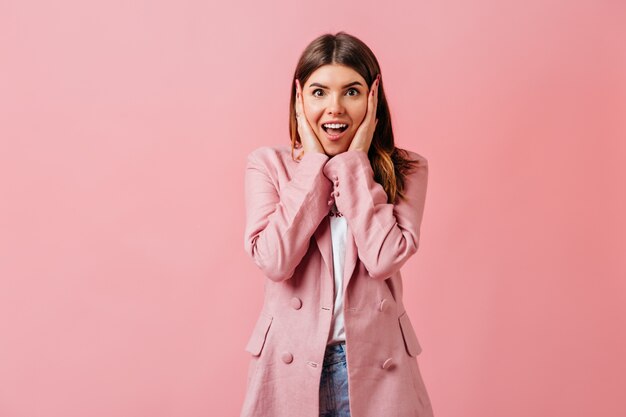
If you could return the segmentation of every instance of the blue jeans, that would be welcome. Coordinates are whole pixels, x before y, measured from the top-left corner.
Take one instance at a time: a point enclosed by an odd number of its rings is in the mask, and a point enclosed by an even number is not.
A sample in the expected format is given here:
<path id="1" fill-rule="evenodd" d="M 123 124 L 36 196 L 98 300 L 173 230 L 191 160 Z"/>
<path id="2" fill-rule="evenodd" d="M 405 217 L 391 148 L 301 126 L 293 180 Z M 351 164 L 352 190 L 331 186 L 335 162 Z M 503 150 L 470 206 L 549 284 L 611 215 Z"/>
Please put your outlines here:
<path id="1" fill-rule="evenodd" d="M 319 391 L 320 409 L 319 417 L 350 417 L 348 386 L 347 363 L 345 353 L 345 343 L 341 343 L 326 347 Z"/>

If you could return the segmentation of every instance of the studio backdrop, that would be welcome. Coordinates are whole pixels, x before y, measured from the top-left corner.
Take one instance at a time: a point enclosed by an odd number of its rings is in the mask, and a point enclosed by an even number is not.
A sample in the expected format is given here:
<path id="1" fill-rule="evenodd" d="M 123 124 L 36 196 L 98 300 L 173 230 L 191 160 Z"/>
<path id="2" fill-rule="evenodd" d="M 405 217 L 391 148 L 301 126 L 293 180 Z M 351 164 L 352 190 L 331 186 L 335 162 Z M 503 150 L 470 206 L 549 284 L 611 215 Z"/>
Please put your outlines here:
<path id="1" fill-rule="evenodd" d="M 421 346 L 420 367 L 436 417 L 623 417 L 626 380 L 626 166 L 626 2 L 597 0 L 331 2 L 277 1 L 273 2 L 2 0 L 0 4 L 0 417 L 237 417 L 244 396 L 249 353 L 244 350 L 261 307 L 265 277 L 244 251 L 244 171 L 247 153 L 260 146 L 289 145 L 289 97 L 296 60 L 306 45 L 319 34 L 346 31 L 367 43 L 379 59 L 397 145 L 428 158 L 429 182 L 418 252 L 403 267 L 405 304 Z"/>

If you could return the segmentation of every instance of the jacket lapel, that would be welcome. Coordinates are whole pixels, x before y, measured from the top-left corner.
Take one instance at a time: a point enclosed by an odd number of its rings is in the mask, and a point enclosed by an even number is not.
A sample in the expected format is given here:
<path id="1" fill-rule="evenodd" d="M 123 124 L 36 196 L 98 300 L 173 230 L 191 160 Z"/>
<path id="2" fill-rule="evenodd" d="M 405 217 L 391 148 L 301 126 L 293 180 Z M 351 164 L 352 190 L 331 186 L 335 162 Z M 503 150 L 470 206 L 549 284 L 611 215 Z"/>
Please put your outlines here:
<path id="1" fill-rule="evenodd" d="M 343 286 L 344 292 L 342 293 L 346 294 L 346 290 L 349 282 L 352 276 L 356 263 L 358 256 L 358 252 L 353 235 L 348 224 L 346 239 L 346 252 L 345 257 Z"/>
<path id="2" fill-rule="evenodd" d="M 318 227 L 314 233 L 314 237 L 319 250 L 325 263 L 330 277 L 333 277 L 333 269 L 332 246 L 330 226 L 330 221 L 328 216 L 325 216 Z"/>
<path id="3" fill-rule="evenodd" d="M 319 250 L 326 265 L 330 277 L 334 277 L 334 272 L 332 248 L 332 239 L 330 225 L 330 220 L 327 215 L 321 222 L 319 226 L 314 233 L 314 237 Z M 343 293 L 346 294 L 346 289 L 355 267 L 358 256 L 358 251 L 351 231 L 348 224 L 346 239 L 346 251 L 344 263 L 343 288 Z"/>

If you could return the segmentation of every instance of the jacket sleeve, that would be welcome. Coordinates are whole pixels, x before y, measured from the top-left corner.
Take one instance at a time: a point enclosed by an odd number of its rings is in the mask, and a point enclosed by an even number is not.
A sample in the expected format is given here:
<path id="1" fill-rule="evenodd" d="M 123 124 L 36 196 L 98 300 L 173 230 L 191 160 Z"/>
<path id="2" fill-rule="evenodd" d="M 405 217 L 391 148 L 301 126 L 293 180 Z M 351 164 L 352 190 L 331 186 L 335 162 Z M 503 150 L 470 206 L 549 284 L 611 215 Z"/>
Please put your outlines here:
<path id="1" fill-rule="evenodd" d="M 275 173 L 279 166 L 273 166 L 271 161 L 278 160 L 276 156 L 265 157 L 258 149 L 248 155 L 245 177 L 245 203 L 246 207 L 245 250 L 268 279 L 279 282 L 290 278 L 308 250 L 310 239 L 329 209 L 328 202 L 333 185 L 324 175 L 322 170 L 329 157 L 325 154 L 313 152 L 304 154 L 294 170 L 291 180 L 278 190 L 277 180 Z"/>
<path id="2" fill-rule="evenodd" d="M 325 164 L 323 172 L 333 182 L 335 190 L 333 193 L 338 210 L 344 215 L 354 237 L 358 252 L 359 258 L 373 279 L 383 280 L 393 275 L 418 249 L 421 223 L 424 209 L 427 185 L 428 167 L 426 159 L 422 157 L 419 164 L 405 177 L 405 190 L 406 200 L 400 200 L 395 204 L 387 204 L 388 197 L 382 185 L 374 181 L 374 173 L 366 153 L 359 150 L 351 150 L 336 155 Z"/>

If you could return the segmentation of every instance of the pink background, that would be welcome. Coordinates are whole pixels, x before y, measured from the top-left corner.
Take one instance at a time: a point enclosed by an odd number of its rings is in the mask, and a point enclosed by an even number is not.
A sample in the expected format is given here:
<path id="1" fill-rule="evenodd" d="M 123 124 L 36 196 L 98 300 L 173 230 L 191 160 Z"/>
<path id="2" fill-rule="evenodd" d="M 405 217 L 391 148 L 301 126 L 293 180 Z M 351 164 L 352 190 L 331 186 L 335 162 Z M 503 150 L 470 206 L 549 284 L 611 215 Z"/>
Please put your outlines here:
<path id="1" fill-rule="evenodd" d="M 288 143 L 288 95 L 297 58 L 306 44 L 321 33 L 344 30 L 366 41 L 380 60 L 398 145 L 419 152 L 430 160 L 430 177 L 420 250 L 403 268 L 407 307 L 424 350 L 418 358 L 437 417 L 624 417 L 623 393 L 626 386 L 626 45 L 626 4 L 621 1 L 572 1 L 304 2 L 108 1 L 104 2 L 3 0 L 0 11 L 0 417 L 235 416 L 239 413 L 249 355 L 243 350 L 262 304 L 263 278 L 243 250 L 243 178 L 246 154 L 257 146 Z"/>

